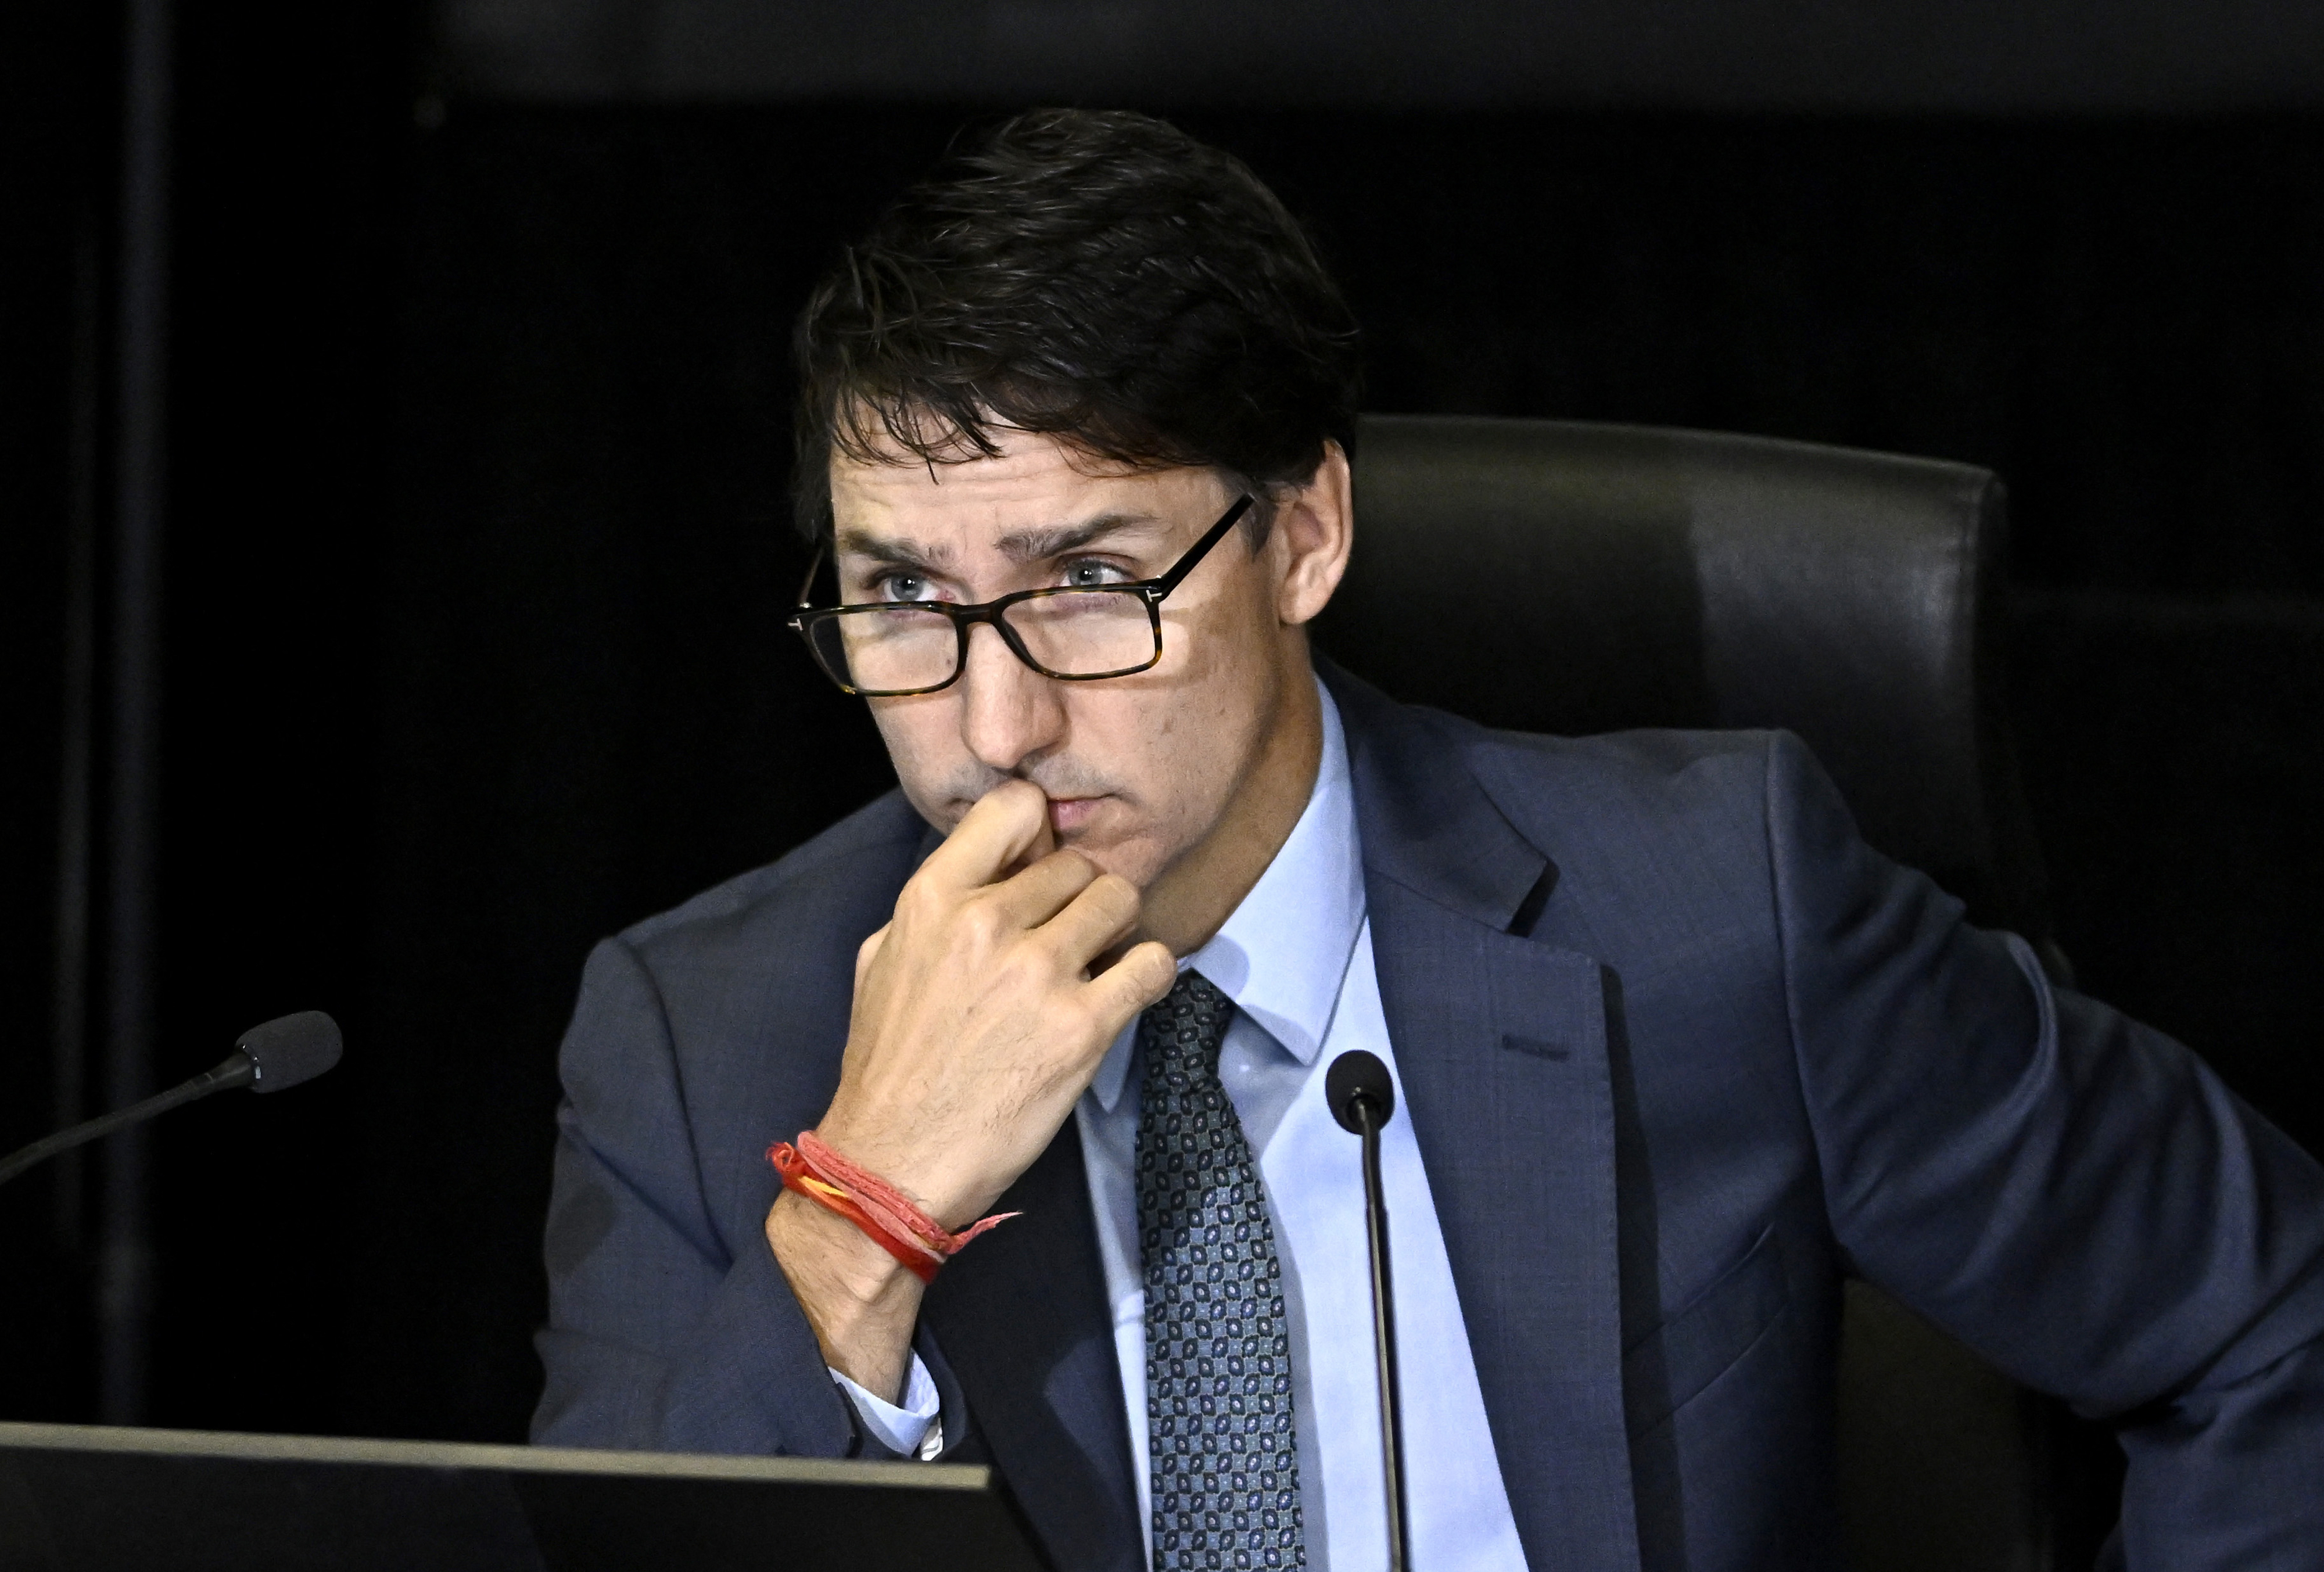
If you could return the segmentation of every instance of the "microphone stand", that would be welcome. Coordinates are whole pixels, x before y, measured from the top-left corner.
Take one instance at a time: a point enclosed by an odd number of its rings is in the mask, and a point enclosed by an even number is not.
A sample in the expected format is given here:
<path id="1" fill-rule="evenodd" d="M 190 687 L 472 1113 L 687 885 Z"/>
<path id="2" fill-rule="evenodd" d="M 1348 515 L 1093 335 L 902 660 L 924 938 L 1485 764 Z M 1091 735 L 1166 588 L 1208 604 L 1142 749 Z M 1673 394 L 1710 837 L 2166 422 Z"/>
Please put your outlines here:
<path id="1" fill-rule="evenodd" d="M 238 1048 L 225 1062 L 176 1087 L 126 1108 L 43 1138 L 0 1160 L 0 1183 L 4 1183 L 50 1157 L 217 1091 L 252 1084 L 257 1074 L 256 1063 L 248 1053 Z"/>
<path id="2" fill-rule="evenodd" d="M 1368 1051 L 1354 1048 L 1337 1056 L 1326 1071 L 1325 1098 L 1336 1123 L 1360 1139 L 1381 1426 L 1388 1572 L 1406 1572 L 1409 1565 L 1409 1517 L 1406 1487 L 1387 1205 L 1381 1171 L 1381 1131 L 1394 1115 L 1397 1099 L 1394 1079 L 1384 1061 Z"/>
<path id="3" fill-rule="evenodd" d="M 0 1159 L 0 1183 L 5 1183 L 46 1159 L 221 1090 L 247 1087 L 261 1093 L 288 1089 L 325 1072 L 337 1062 L 343 1046 L 339 1029 L 327 1015 L 311 1011 L 279 1017 L 244 1033 L 232 1054 L 213 1069 L 134 1105 L 51 1135 Z"/>
<path id="4" fill-rule="evenodd" d="M 1396 1340 L 1394 1334 L 1388 1213 L 1380 1165 L 1381 1108 L 1372 1097 L 1361 1094 L 1351 1099 L 1360 1135 L 1368 1239 L 1374 1312 L 1375 1345 L 1383 1441 L 1383 1464 L 1389 1572 L 1406 1572 L 1408 1566 L 1408 1514 L 1406 1511 Z"/>

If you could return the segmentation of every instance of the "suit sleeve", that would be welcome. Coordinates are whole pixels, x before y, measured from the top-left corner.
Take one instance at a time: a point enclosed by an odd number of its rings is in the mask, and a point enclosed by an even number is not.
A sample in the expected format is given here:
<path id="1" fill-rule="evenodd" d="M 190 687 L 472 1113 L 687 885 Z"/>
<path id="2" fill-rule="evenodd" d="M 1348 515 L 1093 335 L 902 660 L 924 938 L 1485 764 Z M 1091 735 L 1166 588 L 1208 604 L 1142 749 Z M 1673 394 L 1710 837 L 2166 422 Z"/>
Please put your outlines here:
<path id="1" fill-rule="evenodd" d="M 2049 984 L 2023 941 L 1967 925 L 1959 902 L 1864 846 L 1835 790 L 1794 738 L 1776 736 L 1767 759 L 1767 830 L 1794 1048 L 1834 1236 L 1862 1273 L 2024 1383 L 2114 1422 L 2129 1460 L 2123 1536 L 2131 1568 L 2312 1568 L 2324 1555 L 2324 1169 L 2233 1095 L 2187 1048 L 2095 1001 Z"/>
<path id="2" fill-rule="evenodd" d="M 537 1444 L 742 1454 L 839 1457 L 886 1449 L 863 1443 L 848 1403 L 830 1378 L 811 1328 L 762 1236 L 727 1242 L 715 1229 L 702 1190 L 669 1025 L 649 972 L 626 943 L 611 939 L 592 953 L 559 1062 L 564 1087 L 545 1252 L 549 1290 L 549 1326 L 536 1338 L 547 1381 L 530 1430 Z"/>

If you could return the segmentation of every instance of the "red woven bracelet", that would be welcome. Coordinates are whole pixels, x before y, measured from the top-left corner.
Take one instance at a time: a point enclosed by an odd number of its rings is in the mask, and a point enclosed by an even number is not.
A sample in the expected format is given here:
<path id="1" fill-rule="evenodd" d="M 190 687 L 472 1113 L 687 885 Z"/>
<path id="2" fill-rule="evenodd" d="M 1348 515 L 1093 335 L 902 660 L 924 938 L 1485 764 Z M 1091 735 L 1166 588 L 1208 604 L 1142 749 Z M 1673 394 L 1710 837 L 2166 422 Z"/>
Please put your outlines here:
<path id="1" fill-rule="evenodd" d="M 945 1229 L 894 1186 L 844 1157 L 808 1130 L 794 1143 L 778 1142 L 767 1153 L 787 1188 L 854 1224 L 926 1283 L 932 1282 L 942 1264 L 971 1240 L 1018 1212 L 989 1216 L 956 1234 Z"/>

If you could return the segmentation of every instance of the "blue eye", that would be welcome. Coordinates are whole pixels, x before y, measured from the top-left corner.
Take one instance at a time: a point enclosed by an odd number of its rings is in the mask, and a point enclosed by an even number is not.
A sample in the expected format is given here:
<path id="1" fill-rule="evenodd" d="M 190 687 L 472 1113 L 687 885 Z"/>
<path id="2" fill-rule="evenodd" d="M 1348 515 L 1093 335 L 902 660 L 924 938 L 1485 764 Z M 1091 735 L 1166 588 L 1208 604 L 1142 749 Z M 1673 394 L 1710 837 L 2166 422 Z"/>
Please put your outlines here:
<path id="1" fill-rule="evenodd" d="M 874 588 L 881 598 L 893 601 L 917 601 L 933 598 L 927 581 L 918 575 L 899 573 L 884 575 L 875 582 Z"/>
<path id="2" fill-rule="evenodd" d="M 1102 587 L 1128 581 L 1120 569 L 1112 565 L 1094 560 L 1086 560 L 1070 564 L 1064 572 L 1062 582 L 1065 587 L 1081 588 Z"/>

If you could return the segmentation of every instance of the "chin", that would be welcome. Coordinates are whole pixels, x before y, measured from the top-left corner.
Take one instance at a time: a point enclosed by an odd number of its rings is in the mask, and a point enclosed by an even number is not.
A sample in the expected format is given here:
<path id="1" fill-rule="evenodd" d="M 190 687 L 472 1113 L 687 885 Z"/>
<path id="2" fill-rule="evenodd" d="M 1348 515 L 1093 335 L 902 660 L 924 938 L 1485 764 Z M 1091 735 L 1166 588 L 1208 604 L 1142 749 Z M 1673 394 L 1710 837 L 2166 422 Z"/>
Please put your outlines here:
<path id="1" fill-rule="evenodd" d="M 1167 860 L 1149 835 L 1132 831 L 1127 833 L 1109 833 L 1101 826 L 1089 831 L 1059 836 L 1059 844 L 1088 858 L 1102 872 L 1117 875 L 1142 890 L 1154 881 Z"/>

